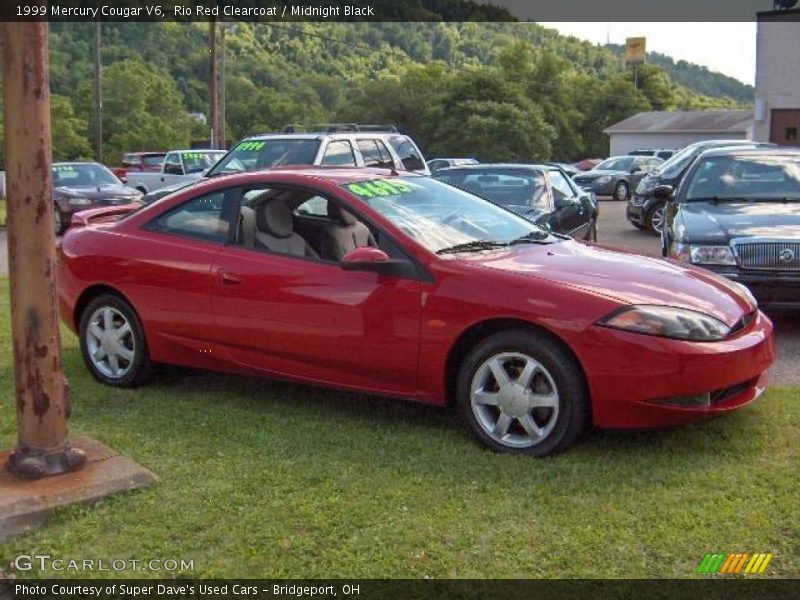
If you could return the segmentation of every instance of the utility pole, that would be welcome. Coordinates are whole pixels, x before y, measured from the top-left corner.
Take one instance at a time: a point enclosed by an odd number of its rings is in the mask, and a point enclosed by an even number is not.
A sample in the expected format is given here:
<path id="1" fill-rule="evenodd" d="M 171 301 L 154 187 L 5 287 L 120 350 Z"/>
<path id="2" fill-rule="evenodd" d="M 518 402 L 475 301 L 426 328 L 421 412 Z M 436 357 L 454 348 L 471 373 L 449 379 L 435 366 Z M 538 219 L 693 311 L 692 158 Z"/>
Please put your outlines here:
<path id="1" fill-rule="evenodd" d="M 231 24 L 220 23 L 220 53 L 219 86 L 218 115 L 219 124 L 218 131 L 219 132 L 218 141 L 218 148 L 226 149 L 226 136 L 226 44 L 225 35 L 227 27 Z"/>
<path id="2" fill-rule="evenodd" d="M 12 334 L 18 438 L 16 449 L 9 456 L 6 467 L 14 476 L 33 479 L 79 469 L 85 461 L 84 452 L 70 447 L 66 421 L 70 411 L 67 382 L 62 370 L 55 276 L 56 269 L 51 161 L 50 98 L 46 22 L 3 22 L 3 58 L 7 215 Z"/>
<path id="3" fill-rule="evenodd" d="M 210 53 L 209 66 L 208 87 L 210 134 L 210 147 L 214 149 L 218 148 L 218 122 L 217 105 L 218 101 L 217 88 L 217 74 L 216 23 L 213 17 L 209 22 L 209 45 Z"/>
<path id="4" fill-rule="evenodd" d="M 101 56 L 100 52 L 101 44 L 101 24 L 99 21 L 95 23 L 94 38 L 94 142 L 94 148 L 95 160 L 101 164 L 104 162 L 103 158 L 102 135 L 102 95 L 101 72 Z"/>

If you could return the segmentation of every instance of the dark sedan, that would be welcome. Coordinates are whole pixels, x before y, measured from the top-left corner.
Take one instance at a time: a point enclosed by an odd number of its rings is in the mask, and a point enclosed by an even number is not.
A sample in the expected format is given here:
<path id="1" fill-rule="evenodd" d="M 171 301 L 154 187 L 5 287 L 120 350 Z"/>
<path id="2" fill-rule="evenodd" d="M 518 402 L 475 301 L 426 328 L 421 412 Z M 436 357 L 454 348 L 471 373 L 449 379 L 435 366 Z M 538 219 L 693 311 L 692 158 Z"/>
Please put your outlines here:
<path id="1" fill-rule="evenodd" d="M 99 163 L 89 162 L 61 162 L 52 164 L 52 171 L 54 191 L 54 227 L 56 235 L 62 234 L 70 225 L 72 214 L 92 208 L 128 204 L 140 201 L 142 194 L 138 191 L 125 185 L 107 168 Z"/>
<path id="2" fill-rule="evenodd" d="M 491 164 L 476 165 L 441 169 L 434 173 L 433 177 L 498 204 L 552 231 L 588 240 L 596 240 L 598 208 L 594 194 L 579 189 L 562 169 L 555 165 Z"/>
<path id="3" fill-rule="evenodd" d="M 662 251 L 665 255 L 698 265 L 746 285 L 763 304 L 776 308 L 800 308 L 800 150 L 783 148 L 753 149 L 734 148 L 709 150 L 700 155 L 687 173 L 677 193 L 669 186 L 659 186 L 653 192 L 666 203 L 664 228 L 662 232 Z"/>
<path id="4" fill-rule="evenodd" d="M 667 185 L 677 188 L 692 163 L 700 153 L 713 148 L 721 148 L 738 146 L 743 148 L 774 147 L 774 144 L 752 142 L 745 140 L 706 140 L 689 145 L 674 155 L 656 170 L 651 172 L 642 178 L 629 199 L 626 214 L 628 221 L 637 228 L 650 231 L 656 234 L 660 234 L 664 219 L 664 202 L 654 196 L 653 191 L 658 186 Z"/>
<path id="5" fill-rule="evenodd" d="M 620 156 L 608 158 L 589 171 L 576 175 L 573 179 L 577 185 L 586 190 L 591 191 L 598 196 L 611 196 L 616 200 L 624 201 L 630 197 L 631 192 L 648 172 L 659 167 L 664 161 L 656 157 L 646 156 Z"/>

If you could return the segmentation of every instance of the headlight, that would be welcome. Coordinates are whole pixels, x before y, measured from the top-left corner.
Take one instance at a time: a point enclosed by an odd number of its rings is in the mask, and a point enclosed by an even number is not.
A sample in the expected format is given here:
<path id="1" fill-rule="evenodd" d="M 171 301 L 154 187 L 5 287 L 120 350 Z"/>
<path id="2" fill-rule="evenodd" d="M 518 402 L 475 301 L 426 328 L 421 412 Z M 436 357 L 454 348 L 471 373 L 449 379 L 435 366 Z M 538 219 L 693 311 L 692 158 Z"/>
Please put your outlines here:
<path id="1" fill-rule="evenodd" d="M 603 184 L 607 183 L 611 181 L 611 176 L 602 176 L 596 179 L 595 183 L 599 184 Z"/>
<path id="2" fill-rule="evenodd" d="M 91 205 L 92 201 L 90 199 L 82 197 L 70 197 L 69 200 L 69 204 L 73 206 L 84 206 Z"/>
<path id="3" fill-rule="evenodd" d="M 728 326 L 714 317 L 691 310 L 665 306 L 640 305 L 622 309 L 599 321 L 599 325 L 642 334 L 682 340 L 699 341 L 716 341 L 725 338 L 730 330 Z"/>
<path id="4" fill-rule="evenodd" d="M 729 246 L 707 246 L 689 245 L 689 252 L 690 262 L 695 264 L 724 265 L 736 265 L 736 261 Z"/>

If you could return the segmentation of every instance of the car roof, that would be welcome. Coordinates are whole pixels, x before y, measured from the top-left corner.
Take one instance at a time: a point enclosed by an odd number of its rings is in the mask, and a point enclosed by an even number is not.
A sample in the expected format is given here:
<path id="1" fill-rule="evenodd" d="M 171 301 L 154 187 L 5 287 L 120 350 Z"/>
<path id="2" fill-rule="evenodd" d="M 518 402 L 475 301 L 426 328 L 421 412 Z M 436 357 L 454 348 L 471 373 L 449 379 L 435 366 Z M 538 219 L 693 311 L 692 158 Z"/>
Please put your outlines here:
<path id="1" fill-rule="evenodd" d="M 300 165 L 296 166 L 283 166 L 269 169 L 224 175 L 210 178 L 200 186 L 210 182 L 231 181 L 233 185 L 247 185 L 267 182 L 289 175 L 293 177 L 299 177 L 326 181 L 336 185 L 340 185 L 381 178 L 401 177 L 426 177 L 425 175 L 406 171 L 392 171 L 387 169 L 348 167 Z"/>
<path id="2" fill-rule="evenodd" d="M 300 133 L 284 132 L 257 134 L 243 138 L 242 141 L 258 141 L 272 139 L 292 139 L 315 140 L 321 140 L 334 137 L 341 138 L 373 139 L 378 138 L 398 137 L 409 138 L 405 134 L 394 132 L 388 132 L 384 131 L 376 132 L 365 132 L 338 131 L 334 132 L 308 132 Z"/>
<path id="3" fill-rule="evenodd" d="M 55 162 L 51 164 L 52 167 L 57 166 L 83 165 L 96 165 L 105 166 L 95 161 L 58 161 L 60 162 Z"/>
<path id="4" fill-rule="evenodd" d="M 224 149 L 197 148 L 199 149 L 193 149 L 171 150 L 166 153 L 181 153 L 179 154 L 188 153 L 216 152 L 225 153 L 228 151 Z"/>
<path id="5" fill-rule="evenodd" d="M 790 147 L 754 147 L 732 146 L 734 147 L 711 148 L 704 151 L 698 157 L 705 158 L 715 156 L 800 156 L 800 148 Z"/>
<path id="6" fill-rule="evenodd" d="M 518 169 L 537 170 L 557 170 L 561 168 L 558 165 L 550 163 L 535 163 L 531 164 L 517 163 L 481 163 L 472 165 L 462 165 L 443 168 L 437 171 L 437 173 L 461 171 L 475 171 L 495 169 Z"/>

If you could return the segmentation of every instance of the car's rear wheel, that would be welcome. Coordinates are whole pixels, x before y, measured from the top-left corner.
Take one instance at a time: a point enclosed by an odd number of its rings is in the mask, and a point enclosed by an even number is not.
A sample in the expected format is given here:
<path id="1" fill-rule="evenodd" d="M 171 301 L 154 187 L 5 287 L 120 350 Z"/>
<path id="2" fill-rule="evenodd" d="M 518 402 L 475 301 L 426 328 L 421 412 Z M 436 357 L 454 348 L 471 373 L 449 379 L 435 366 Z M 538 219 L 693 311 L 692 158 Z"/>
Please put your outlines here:
<path id="1" fill-rule="evenodd" d="M 625 181 L 619 181 L 616 185 L 613 192 L 613 199 L 620 201 L 627 201 L 629 197 L 629 187 Z"/>
<path id="2" fill-rule="evenodd" d="M 660 234 L 664 225 L 665 215 L 665 204 L 661 203 L 652 208 L 649 212 L 647 218 L 647 228 L 653 233 L 661 235 Z"/>
<path id="3" fill-rule="evenodd" d="M 138 317 L 129 303 L 117 296 L 110 294 L 102 294 L 88 303 L 81 316 L 79 327 L 79 336 L 82 355 L 87 366 L 94 377 L 101 382 L 114 386 L 127 387 L 138 385 L 146 380 L 151 370 L 151 364 L 144 332 Z"/>
<path id="4" fill-rule="evenodd" d="M 530 330 L 512 330 L 490 336 L 477 345 L 464 361 L 459 372 L 457 387 L 457 399 L 461 414 L 478 441 L 495 451 L 521 453 L 536 456 L 544 456 L 563 450 L 575 442 L 588 425 L 590 412 L 588 393 L 582 371 L 570 354 L 560 343 L 545 335 Z"/>

